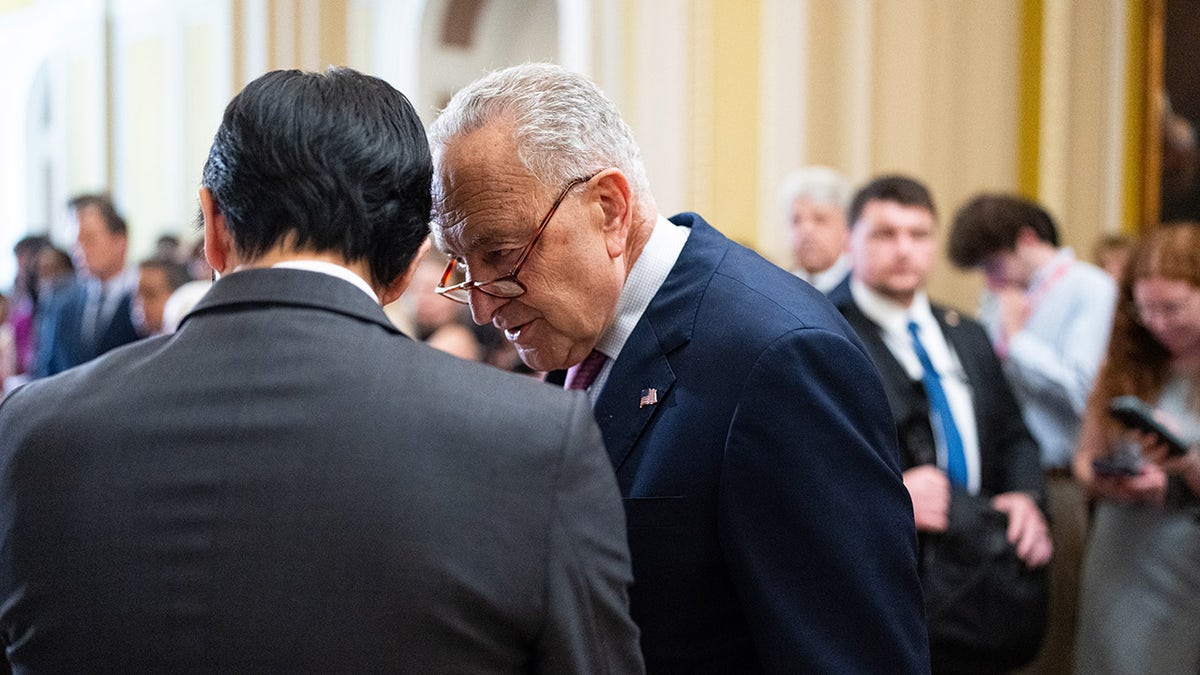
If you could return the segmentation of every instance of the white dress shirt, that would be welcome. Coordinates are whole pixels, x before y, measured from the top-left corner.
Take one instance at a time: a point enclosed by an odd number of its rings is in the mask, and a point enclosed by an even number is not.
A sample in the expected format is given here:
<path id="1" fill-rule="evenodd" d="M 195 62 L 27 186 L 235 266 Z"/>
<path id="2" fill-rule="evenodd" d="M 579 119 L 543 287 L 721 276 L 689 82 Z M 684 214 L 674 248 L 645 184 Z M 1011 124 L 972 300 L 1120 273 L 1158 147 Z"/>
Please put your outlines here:
<path id="1" fill-rule="evenodd" d="M 380 299 L 375 292 L 367 282 L 349 269 L 331 262 L 314 260 L 290 260 L 273 264 L 271 268 L 278 268 L 295 269 L 322 273 L 342 279 L 350 283 L 364 292 L 376 303 L 380 304 Z"/>
<path id="2" fill-rule="evenodd" d="M 606 355 L 608 359 L 587 392 L 594 405 L 608 377 L 614 362 L 645 311 L 674 266 L 691 232 L 690 228 L 675 225 L 659 214 L 650 237 L 633 266 L 620 293 L 617 303 L 613 322 L 600 338 L 595 348 Z"/>
<path id="3" fill-rule="evenodd" d="M 1070 248 L 1062 248 L 1056 256 L 1036 271 L 1027 292 L 1032 306 L 1028 321 L 1022 329 L 1008 339 L 1003 360 L 1004 371 L 1021 406 L 1024 419 L 1041 450 L 1042 465 L 1046 468 L 1070 468 L 1083 410 L 1095 376 L 1106 351 L 1116 297 L 1116 285 L 1102 270 L 1075 258 Z M 994 295 L 985 292 L 979 317 L 994 341 L 1000 343 L 999 306 Z"/>
<path id="4" fill-rule="evenodd" d="M 912 380 L 921 381 L 925 372 L 914 349 L 911 335 L 908 330 L 909 320 L 917 324 L 922 344 L 937 371 L 962 442 L 966 462 L 969 493 L 977 493 L 980 487 L 980 465 L 978 431 L 974 413 L 971 388 L 959 359 L 948 343 L 931 309 L 928 297 L 923 290 L 917 292 L 910 307 L 905 308 L 871 289 L 857 279 L 851 279 L 850 288 L 854 301 L 867 317 L 880 326 L 885 344 Z M 937 447 L 938 467 L 946 470 L 946 447 L 937 425 L 931 418 Z"/>
<path id="5" fill-rule="evenodd" d="M 843 281 L 850 272 L 851 265 L 848 254 L 842 253 L 828 269 L 811 275 L 802 269 L 793 270 L 794 275 L 806 281 L 823 293 L 827 294 L 835 287 Z"/>

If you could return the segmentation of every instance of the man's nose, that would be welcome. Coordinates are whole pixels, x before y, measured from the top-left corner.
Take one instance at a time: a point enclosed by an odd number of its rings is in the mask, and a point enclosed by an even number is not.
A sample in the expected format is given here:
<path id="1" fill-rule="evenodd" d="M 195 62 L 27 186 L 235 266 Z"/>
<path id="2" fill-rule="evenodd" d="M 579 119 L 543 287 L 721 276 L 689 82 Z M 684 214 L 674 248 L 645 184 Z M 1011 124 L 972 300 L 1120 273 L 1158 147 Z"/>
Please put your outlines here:
<path id="1" fill-rule="evenodd" d="M 494 316 L 500 307 L 501 307 L 511 299 L 495 297 L 476 288 L 471 288 L 469 298 L 469 306 L 474 323 L 478 325 L 485 325 L 491 323 Z"/>

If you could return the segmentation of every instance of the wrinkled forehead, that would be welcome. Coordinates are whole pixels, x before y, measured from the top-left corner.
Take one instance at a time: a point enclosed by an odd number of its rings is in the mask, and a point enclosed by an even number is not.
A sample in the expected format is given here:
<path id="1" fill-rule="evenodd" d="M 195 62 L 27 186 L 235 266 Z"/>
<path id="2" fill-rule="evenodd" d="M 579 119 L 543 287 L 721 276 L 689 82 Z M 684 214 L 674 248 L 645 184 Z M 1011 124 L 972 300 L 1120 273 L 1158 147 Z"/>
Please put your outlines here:
<path id="1" fill-rule="evenodd" d="M 528 236 L 535 223 L 537 204 L 544 200 L 545 189 L 520 162 L 510 139 L 485 127 L 447 145 L 435 158 L 433 225 L 434 240 L 439 249 L 450 255 L 461 255 L 486 248 L 498 242 Z"/>

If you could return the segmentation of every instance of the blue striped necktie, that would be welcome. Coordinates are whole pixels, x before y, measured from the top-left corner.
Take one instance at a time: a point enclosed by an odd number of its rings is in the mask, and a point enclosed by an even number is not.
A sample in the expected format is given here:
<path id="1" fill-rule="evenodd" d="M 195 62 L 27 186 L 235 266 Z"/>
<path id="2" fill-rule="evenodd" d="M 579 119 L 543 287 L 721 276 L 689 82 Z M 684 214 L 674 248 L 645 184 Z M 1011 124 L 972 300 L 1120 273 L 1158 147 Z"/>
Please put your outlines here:
<path id="1" fill-rule="evenodd" d="M 952 484 L 962 487 L 967 487 L 967 472 L 965 455 L 962 439 L 952 414 L 947 397 L 941 383 L 941 379 L 919 337 L 919 328 L 915 321 L 909 321 L 908 326 L 914 350 L 923 368 L 922 380 L 933 414 L 933 424 L 944 444 L 946 452 L 946 472 Z"/>

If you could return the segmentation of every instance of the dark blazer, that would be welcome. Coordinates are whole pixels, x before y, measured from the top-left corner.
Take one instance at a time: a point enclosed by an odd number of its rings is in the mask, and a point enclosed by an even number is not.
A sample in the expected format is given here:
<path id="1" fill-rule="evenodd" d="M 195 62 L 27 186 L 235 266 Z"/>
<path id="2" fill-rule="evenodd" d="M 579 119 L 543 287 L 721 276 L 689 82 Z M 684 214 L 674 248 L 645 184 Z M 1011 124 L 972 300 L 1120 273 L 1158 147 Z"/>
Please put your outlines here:
<path id="1" fill-rule="evenodd" d="M 955 579 L 965 572 L 956 559 L 972 560 L 969 554 L 947 555 L 939 540 L 978 542 L 987 538 L 990 526 L 981 513 L 994 513 L 987 499 L 996 494 L 1013 491 L 1029 492 L 1039 504 L 1045 503 L 1038 447 L 1028 431 L 1018 405 L 982 325 L 955 312 L 935 305 L 931 309 L 946 339 L 958 357 L 970 388 L 978 434 L 981 493 L 976 497 L 959 488 L 952 488 L 947 531 L 944 535 L 922 534 L 922 574 L 943 574 L 948 568 Z M 936 452 L 927 396 L 921 381 L 912 379 L 883 341 L 882 329 L 860 310 L 848 288 L 838 307 L 858 333 L 879 370 L 895 421 L 904 468 L 936 463 Z M 980 673 L 1005 672 L 1005 668 L 978 647 L 964 647 L 962 633 L 947 616 L 966 616 L 973 627 L 990 620 L 1014 597 L 1025 597 L 1019 592 L 1006 593 L 996 590 L 953 588 L 930 582 L 926 586 L 940 613 L 931 612 L 931 654 L 934 673 Z M 1019 606 L 1031 608 L 1016 631 L 1033 631 L 1032 650 L 1037 648 L 1044 622 L 1044 569 L 1029 573 L 1041 581 L 1022 582 L 1020 589 L 1041 586 L 1038 602 Z M 1008 571 L 985 575 L 983 569 L 964 578 L 987 579 L 986 583 L 1014 583 Z M 974 603 L 982 598 L 981 606 L 969 609 L 947 603 L 960 602 Z M 1001 570 L 1015 569 L 1003 563 L 993 563 Z M 999 641 L 998 631 L 988 632 Z"/>
<path id="2" fill-rule="evenodd" d="M 852 277 L 852 273 L 848 273 L 841 281 L 827 292 L 826 296 L 834 305 L 839 307 L 848 301 L 852 300 L 850 289 L 850 281 Z"/>
<path id="3" fill-rule="evenodd" d="M 586 398 L 443 354 L 401 335 L 370 297 L 343 280 L 315 272 L 277 269 L 238 271 L 218 281 L 174 335 L 140 341 L 58 376 L 32 382 L 0 404 L 0 635 L 18 672 L 620 673 L 641 672 L 636 629 L 627 614 L 627 586 L 631 579 L 618 490 Z"/>
<path id="4" fill-rule="evenodd" d="M 988 496 L 1011 491 L 1029 491 L 1040 503 L 1043 495 L 1043 476 L 1041 472 L 1038 447 L 1024 423 L 1020 409 L 984 329 L 979 323 L 954 311 L 934 305 L 933 313 L 949 345 L 959 358 L 971 390 L 979 442 L 981 491 Z M 882 378 L 896 425 L 904 469 L 936 462 L 928 402 L 922 383 L 911 379 L 883 341 L 881 328 L 865 315 L 848 294 L 837 306 L 863 341 Z"/>
<path id="5" fill-rule="evenodd" d="M 123 293 L 110 320 L 93 342 L 85 341 L 82 336 L 82 320 L 88 297 L 88 284 L 80 282 L 74 285 L 56 313 L 51 351 L 43 371 L 38 375 L 52 375 L 86 362 L 115 348 L 137 340 L 139 336 L 132 320 L 132 293 L 128 291 Z"/>
<path id="6" fill-rule="evenodd" d="M 594 408 L 625 500 L 635 581 L 631 598 L 649 673 L 927 673 L 928 660 L 911 503 L 900 479 L 895 439 L 884 392 L 863 348 L 836 310 L 810 285 L 723 236 L 695 214 L 684 213 L 671 220 L 692 230 L 680 257 L 617 358 Z M 658 402 L 642 406 L 642 394 L 653 388 Z"/>

